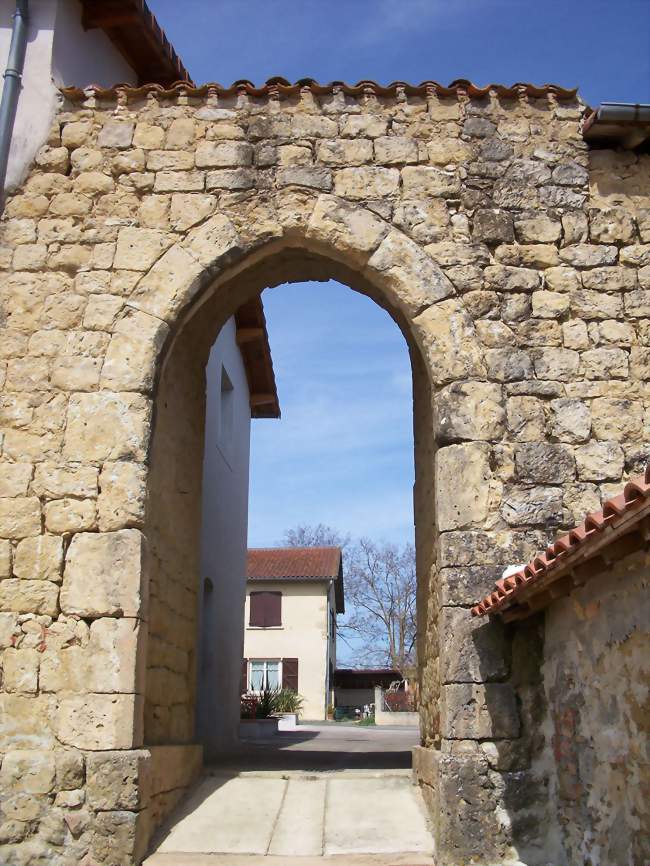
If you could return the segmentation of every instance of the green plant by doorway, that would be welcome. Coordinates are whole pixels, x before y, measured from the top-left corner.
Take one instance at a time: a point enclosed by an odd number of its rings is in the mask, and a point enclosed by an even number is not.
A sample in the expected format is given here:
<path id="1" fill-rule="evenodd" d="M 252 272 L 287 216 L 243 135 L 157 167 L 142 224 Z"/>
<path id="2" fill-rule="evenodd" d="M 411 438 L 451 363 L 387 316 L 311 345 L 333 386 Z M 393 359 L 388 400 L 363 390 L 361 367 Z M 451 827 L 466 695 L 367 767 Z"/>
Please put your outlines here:
<path id="1" fill-rule="evenodd" d="M 277 713 L 290 713 L 301 714 L 303 706 L 303 698 L 297 692 L 292 689 L 287 688 L 283 688 L 275 693 L 275 707 L 274 711 Z"/>

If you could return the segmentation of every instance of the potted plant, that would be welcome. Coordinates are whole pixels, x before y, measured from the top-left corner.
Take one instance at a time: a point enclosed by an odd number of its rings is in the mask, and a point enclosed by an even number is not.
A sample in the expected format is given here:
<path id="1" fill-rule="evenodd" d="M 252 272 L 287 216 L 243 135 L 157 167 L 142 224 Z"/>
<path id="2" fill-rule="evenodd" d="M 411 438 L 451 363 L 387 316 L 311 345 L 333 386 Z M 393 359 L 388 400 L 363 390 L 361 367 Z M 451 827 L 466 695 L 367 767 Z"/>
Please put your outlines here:
<path id="1" fill-rule="evenodd" d="M 278 731 L 278 719 L 273 715 L 275 706 L 275 697 L 277 690 L 266 689 L 259 693 L 242 695 L 240 707 L 240 735 L 246 738 L 264 738 L 272 735 Z"/>
<path id="2" fill-rule="evenodd" d="M 294 689 L 284 688 L 276 692 L 274 702 L 275 710 L 275 714 L 279 719 L 278 730 L 291 730 L 296 728 L 298 723 L 298 717 L 302 709 L 303 703 L 303 699 Z"/>

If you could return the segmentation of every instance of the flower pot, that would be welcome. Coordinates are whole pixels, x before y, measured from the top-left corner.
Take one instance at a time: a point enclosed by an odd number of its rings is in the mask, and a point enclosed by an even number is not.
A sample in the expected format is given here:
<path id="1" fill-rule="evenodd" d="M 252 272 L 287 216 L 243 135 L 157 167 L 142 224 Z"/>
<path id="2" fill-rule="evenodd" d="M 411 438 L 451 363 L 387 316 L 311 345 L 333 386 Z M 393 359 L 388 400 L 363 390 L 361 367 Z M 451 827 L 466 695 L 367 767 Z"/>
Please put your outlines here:
<path id="1" fill-rule="evenodd" d="M 274 717 L 263 719 L 240 719 L 239 734 L 241 739 L 263 739 L 271 737 L 277 733 L 278 729 L 278 719 Z"/>
<path id="2" fill-rule="evenodd" d="M 278 730 L 280 731 L 295 730 L 298 725 L 298 713 L 277 713 L 278 725 Z"/>

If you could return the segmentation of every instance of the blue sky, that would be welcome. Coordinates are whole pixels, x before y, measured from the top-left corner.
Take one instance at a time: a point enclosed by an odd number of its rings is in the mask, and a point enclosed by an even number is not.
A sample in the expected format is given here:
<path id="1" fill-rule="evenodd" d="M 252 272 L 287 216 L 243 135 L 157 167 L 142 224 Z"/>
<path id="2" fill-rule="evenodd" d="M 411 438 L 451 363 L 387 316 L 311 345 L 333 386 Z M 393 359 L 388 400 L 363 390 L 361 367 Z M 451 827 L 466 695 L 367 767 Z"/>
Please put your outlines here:
<path id="1" fill-rule="evenodd" d="M 196 82 L 217 81 L 225 85 L 244 77 L 258 84 L 277 74 L 292 80 L 309 76 L 321 81 L 374 79 L 380 82 L 469 79 L 479 84 L 526 81 L 579 87 L 583 98 L 592 106 L 604 101 L 650 102 L 650 2 L 644 0 L 223 0 L 147 0 Z M 377 305 L 348 289 L 332 283 L 280 287 L 263 293 L 283 415 L 282 421 L 255 421 L 252 442 L 250 544 L 261 545 L 279 542 L 285 529 L 300 523 L 328 523 L 343 531 L 399 542 L 411 539 L 413 482 L 410 371 L 406 345 L 397 327 Z"/>

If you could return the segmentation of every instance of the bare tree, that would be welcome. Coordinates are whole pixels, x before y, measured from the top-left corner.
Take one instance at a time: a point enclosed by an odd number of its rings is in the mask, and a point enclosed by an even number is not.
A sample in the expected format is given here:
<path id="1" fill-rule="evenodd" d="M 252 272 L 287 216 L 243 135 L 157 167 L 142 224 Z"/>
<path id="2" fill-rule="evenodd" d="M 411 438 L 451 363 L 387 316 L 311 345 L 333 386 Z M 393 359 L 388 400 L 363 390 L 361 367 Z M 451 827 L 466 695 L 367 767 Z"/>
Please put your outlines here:
<path id="1" fill-rule="evenodd" d="M 377 544 L 367 539 L 352 542 L 349 536 L 342 536 L 337 530 L 319 523 L 317 526 L 301 525 L 284 533 L 284 543 L 289 546 L 341 546 L 344 550 L 345 595 L 347 613 L 338 626 L 338 633 L 354 653 L 359 663 L 388 665 L 402 672 L 412 667 L 415 661 L 416 617 L 416 587 L 415 554 L 413 545 L 407 544 L 402 548 L 388 544 Z"/>
<path id="2" fill-rule="evenodd" d="M 326 547 L 331 546 L 340 547 L 344 549 L 350 545 L 350 535 L 344 536 L 335 529 L 327 525 L 320 523 L 314 526 L 301 524 L 294 528 L 285 531 L 284 535 L 283 544 L 287 546 L 296 547 Z"/>

